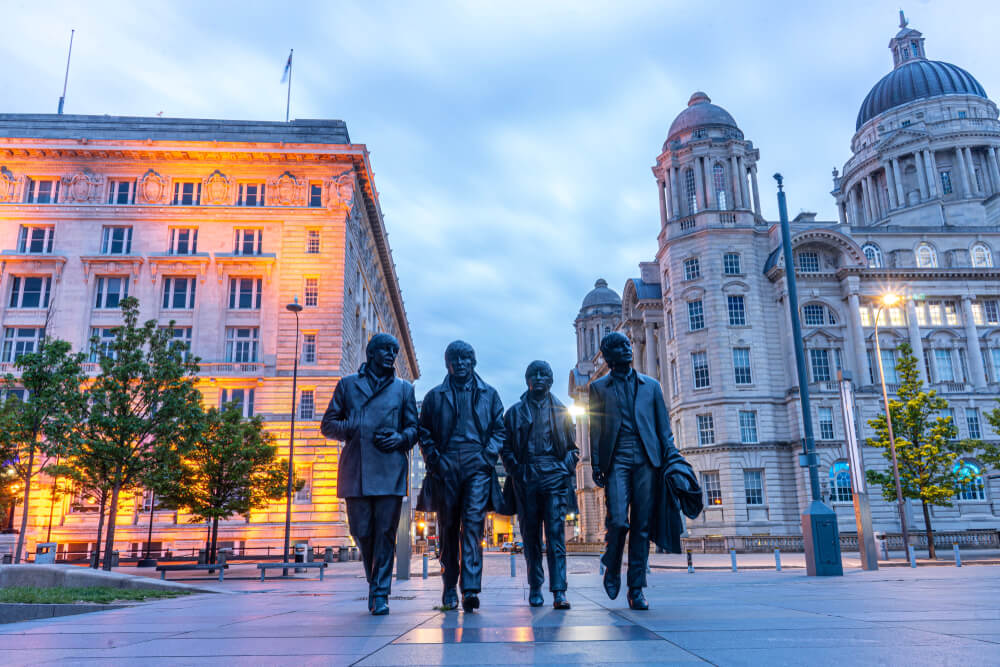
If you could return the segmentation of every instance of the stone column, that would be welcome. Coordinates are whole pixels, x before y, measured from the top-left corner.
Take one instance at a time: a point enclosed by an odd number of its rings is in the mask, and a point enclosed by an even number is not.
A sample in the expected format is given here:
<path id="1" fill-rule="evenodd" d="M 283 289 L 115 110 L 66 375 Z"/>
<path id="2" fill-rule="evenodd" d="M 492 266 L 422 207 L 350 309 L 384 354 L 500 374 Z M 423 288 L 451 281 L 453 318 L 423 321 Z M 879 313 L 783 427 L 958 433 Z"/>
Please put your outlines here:
<path id="1" fill-rule="evenodd" d="M 866 176 L 861 179 L 862 193 L 862 199 L 864 206 L 865 221 L 869 223 L 874 221 L 873 213 L 872 211 L 870 194 L 867 176 Z"/>
<path id="2" fill-rule="evenodd" d="M 932 178 L 935 184 L 936 191 L 938 192 L 940 197 L 944 197 L 943 186 L 941 183 L 936 160 L 936 151 L 929 148 L 927 152 L 929 157 L 931 178 Z"/>
<path id="3" fill-rule="evenodd" d="M 731 169 L 731 180 L 733 192 L 733 209 L 743 208 L 740 202 L 740 191 L 738 179 L 738 173 L 739 173 L 737 157 L 732 155 L 729 160 Z"/>
<path id="4" fill-rule="evenodd" d="M 930 196 L 935 199 L 938 196 L 937 191 L 937 185 L 936 170 L 932 166 L 931 151 L 928 149 L 923 149 L 923 160 Z"/>
<path id="5" fill-rule="evenodd" d="M 713 175 L 712 170 L 712 160 L 710 156 L 705 156 L 702 160 L 704 168 L 705 198 L 706 204 L 706 209 L 710 209 L 717 208 L 715 200 L 715 192 Z"/>
<path id="6" fill-rule="evenodd" d="M 744 158 L 738 155 L 737 161 L 738 161 L 740 193 L 741 208 L 745 209 L 749 208 L 749 197 L 747 189 L 747 181 L 746 177 L 747 173 Z"/>
<path id="7" fill-rule="evenodd" d="M 645 335 L 644 351 L 645 357 L 646 374 L 653 377 L 658 377 L 656 370 L 656 347 L 653 323 L 644 323 Z"/>
<path id="8" fill-rule="evenodd" d="M 681 206 L 681 194 L 678 185 L 678 168 L 670 167 L 668 169 L 670 180 L 670 185 L 672 200 L 674 217 L 683 217 L 683 212 Z"/>
<path id="9" fill-rule="evenodd" d="M 870 175 L 870 189 L 873 194 L 875 205 L 877 219 L 881 219 L 885 217 L 885 204 L 883 203 L 882 190 L 879 180 L 878 173 L 873 171 Z"/>
<path id="10" fill-rule="evenodd" d="M 703 171 L 700 158 L 695 158 L 692 167 L 694 171 L 695 179 L 695 185 L 697 205 L 699 210 L 703 210 L 706 206 L 704 195 L 705 192 L 704 187 Z"/>
<path id="11" fill-rule="evenodd" d="M 855 360 L 855 380 L 858 386 L 870 384 L 870 378 L 864 332 L 860 319 L 860 300 L 857 292 L 853 291 L 848 296 L 849 315 L 851 327 L 850 334 Z"/>
<path id="12" fill-rule="evenodd" d="M 886 176 L 887 189 L 890 209 L 894 209 L 899 208 L 899 206 L 895 191 L 895 177 L 892 172 L 891 162 L 887 161 L 883 163 Z"/>
<path id="13" fill-rule="evenodd" d="M 839 218 L 839 225 L 847 225 L 845 211 L 846 202 L 842 197 L 837 203 L 838 214 Z"/>
<path id="14" fill-rule="evenodd" d="M 915 302 L 911 299 L 906 299 L 906 314 L 909 342 L 917 362 L 918 369 L 921 376 L 926 376 L 926 368 L 924 356 L 924 350 L 916 312 Z M 924 377 L 925 383 L 929 383 L 931 379 Z"/>
<path id="15" fill-rule="evenodd" d="M 757 177 L 757 171 L 756 164 L 752 164 L 750 168 L 754 212 L 759 216 L 761 215 L 761 211 L 760 200 Z"/>
<path id="16" fill-rule="evenodd" d="M 966 147 L 964 151 L 966 158 L 968 169 L 967 173 L 971 188 L 969 191 L 979 197 L 982 193 L 975 175 L 975 165 L 973 159 L 972 151 L 971 147 Z"/>
<path id="17" fill-rule="evenodd" d="M 849 209 L 850 215 L 850 221 L 852 226 L 859 227 L 864 223 L 863 216 L 861 210 L 861 206 L 858 194 L 857 185 L 855 184 L 850 188 L 849 195 L 849 199 L 851 208 Z"/>
<path id="18" fill-rule="evenodd" d="M 657 179 L 657 187 L 659 195 L 659 203 L 661 222 L 661 228 L 666 226 L 668 220 L 668 216 L 666 200 L 665 184 L 664 181 Z"/>
<path id="19" fill-rule="evenodd" d="M 787 290 L 784 289 L 778 300 L 778 306 L 781 310 L 785 320 L 784 328 L 785 350 L 789 352 L 781 356 L 785 357 L 786 365 L 785 369 L 788 380 L 788 384 L 790 388 L 798 388 L 799 384 L 794 349 L 795 341 L 792 332 L 792 327 L 791 314 L 789 310 L 788 300 L 789 298 Z M 786 271 L 791 267 L 785 267 Z"/>
<path id="20" fill-rule="evenodd" d="M 971 382 L 977 390 L 985 390 L 987 384 L 980 343 L 972 309 L 972 301 L 968 296 L 961 299 L 963 323 L 967 340 L 967 354 Z"/>
<path id="21" fill-rule="evenodd" d="M 896 196 L 899 203 L 899 207 L 902 208 L 907 205 L 903 188 L 902 178 L 903 174 L 900 168 L 898 158 L 892 158 L 891 161 L 894 175 Z"/>
<path id="22" fill-rule="evenodd" d="M 1000 163 L 998 160 L 997 150 L 995 146 L 990 146 L 988 149 L 988 164 L 993 183 L 993 193 L 1000 192 Z"/>
<path id="23" fill-rule="evenodd" d="M 922 162 L 922 156 L 920 151 L 915 151 L 913 156 L 917 173 L 921 201 L 924 201 L 928 199 L 928 190 L 926 170 L 924 168 Z"/>
<path id="24" fill-rule="evenodd" d="M 961 197 L 970 197 L 972 193 L 967 167 L 964 156 L 964 152 L 962 148 L 955 148 L 955 162 L 959 171 L 959 182 L 961 186 Z"/>

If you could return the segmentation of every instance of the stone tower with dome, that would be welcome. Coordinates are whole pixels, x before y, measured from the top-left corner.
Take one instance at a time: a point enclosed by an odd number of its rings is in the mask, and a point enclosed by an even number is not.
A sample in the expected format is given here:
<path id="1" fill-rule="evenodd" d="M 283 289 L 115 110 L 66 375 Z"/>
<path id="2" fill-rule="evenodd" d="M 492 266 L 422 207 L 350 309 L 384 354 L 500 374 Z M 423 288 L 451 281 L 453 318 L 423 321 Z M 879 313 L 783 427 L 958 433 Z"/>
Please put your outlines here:
<path id="1" fill-rule="evenodd" d="M 1000 396 L 1000 275 L 993 258 L 1000 249 L 1000 125 L 997 107 L 971 73 L 955 65 L 927 59 L 924 37 L 901 17 L 899 30 L 889 43 L 894 68 L 874 86 L 861 104 L 851 145 L 852 156 L 832 181 L 839 219 L 825 222 L 802 212 L 792 222 L 794 255 L 823 497 L 837 511 L 842 535 L 855 532 L 851 485 L 836 372 L 848 371 L 855 381 L 857 422 L 862 440 L 873 435 L 867 421 L 881 412 L 881 392 L 874 350 L 874 319 L 880 296 L 890 290 L 911 297 L 883 313 L 878 327 L 889 393 L 899 388 L 894 368 L 900 343 L 909 342 L 918 359 L 924 382 L 946 399 L 960 438 L 999 440 L 984 417 Z M 662 381 L 677 445 L 700 473 L 706 495 L 706 512 L 687 526 L 692 545 L 748 549 L 800 535 L 799 515 L 809 499 L 806 471 L 799 467 L 801 415 L 778 225 L 761 218 L 756 173 L 760 155 L 731 115 L 698 91 L 672 123 L 653 170 L 658 192 L 660 220 L 656 261 L 640 263 L 641 278 L 627 280 L 617 328 L 642 341 L 648 354 L 636 354 L 636 367 Z M 950 506 L 929 508 L 935 531 L 965 531 L 971 541 L 994 540 L 1000 523 L 1000 477 L 972 455 L 955 464 L 974 476 Z M 872 488 L 874 529 L 898 535 L 898 515 Z M 584 374 L 580 363 L 571 376 L 570 391 L 578 400 L 586 395 L 586 383 L 607 371 L 592 357 Z M 581 516 L 581 534 L 601 537 L 601 515 Z M 924 528 L 920 503 L 909 503 L 911 532 Z M 872 469 L 885 466 L 879 450 L 865 449 L 865 464 Z M 651 304 L 658 305 L 659 327 L 651 316 Z M 578 350 L 585 349 L 577 318 Z"/>

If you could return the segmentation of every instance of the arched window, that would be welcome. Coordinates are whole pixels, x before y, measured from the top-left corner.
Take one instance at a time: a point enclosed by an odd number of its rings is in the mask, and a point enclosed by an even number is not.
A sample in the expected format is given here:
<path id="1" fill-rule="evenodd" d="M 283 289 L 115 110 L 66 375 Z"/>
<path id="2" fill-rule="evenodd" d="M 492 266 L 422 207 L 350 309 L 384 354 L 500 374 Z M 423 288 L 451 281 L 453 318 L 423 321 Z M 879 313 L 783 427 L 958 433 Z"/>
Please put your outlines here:
<path id="1" fill-rule="evenodd" d="M 713 185 L 716 196 L 717 205 L 720 210 L 728 209 L 725 168 L 722 164 L 716 163 L 713 168 Z"/>
<path id="2" fill-rule="evenodd" d="M 688 213 L 693 214 L 697 213 L 697 194 L 694 171 L 690 168 L 685 171 L 685 183 L 686 197 L 688 205 Z"/>
<path id="3" fill-rule="evenodd" d="M 864 245 L 862 249 L 867 261 L 869 268 L 881 268 L 883 265 L 881 252 L 878 246 L 869 243 Z"/>
<path id="4" fill-rule="evenodd" d="M 829 474 L 830 480 L 830 497 L 832 502 L 841 502 L 848 503 L 853 501 L 849 463 L 846 461 L 837 461 L 831 466 Z"/>
<path id="5" fill-rule="evenodd" d="M 969 461 L 961 461 L 954 466 L 953 471 L 956 476 L 959 480 L 959 487 L 958 498 L 961 500 L 986 500 L 985 490 L 980 466 L 973 462 Z"/>
<path id="6" fill-rule="evenodd" d="M 988 246 L 982 243 L 976 243 L 972 249 L 972 263 L 974 267 L 985 268 L 993 267 L 993 261 L 992 254 Z"/>
<path id="7" fill-rule="evenodd" d="M 917 266 L 923 268 L 933 268 L 937 267 L 937 258 L 935 249 L 930 245 L 926 243 L 922 243 L 918 247 L 916 252 Z"/>

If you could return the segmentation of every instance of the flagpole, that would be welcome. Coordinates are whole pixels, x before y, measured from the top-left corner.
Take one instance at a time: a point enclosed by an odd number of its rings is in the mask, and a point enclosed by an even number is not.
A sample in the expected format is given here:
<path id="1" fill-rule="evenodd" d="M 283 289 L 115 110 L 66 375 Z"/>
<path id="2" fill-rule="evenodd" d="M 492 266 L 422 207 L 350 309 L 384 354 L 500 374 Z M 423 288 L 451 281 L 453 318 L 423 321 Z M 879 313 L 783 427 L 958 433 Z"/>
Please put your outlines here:
<path id="1" fill-rule="evenodd" d="M 59 99 L 57 114 L 63 114 L 64 103 L 68 84 L 68 76 L 72 51 L 73 37 L 75 33 L 75 29 L 72 28 L 70 41 L 64 80 L 64 87 L 62 95 Z"/>
<path id="2" fill-rule="evenodd" d="M 288 64 L 288 83 L 286 105 L 286 123 L 289 122 L 290 100 L 290 92 L 292 76 L 292 58 L 294 50 L 295 49 L 291 49 L 290 52 Z"/>

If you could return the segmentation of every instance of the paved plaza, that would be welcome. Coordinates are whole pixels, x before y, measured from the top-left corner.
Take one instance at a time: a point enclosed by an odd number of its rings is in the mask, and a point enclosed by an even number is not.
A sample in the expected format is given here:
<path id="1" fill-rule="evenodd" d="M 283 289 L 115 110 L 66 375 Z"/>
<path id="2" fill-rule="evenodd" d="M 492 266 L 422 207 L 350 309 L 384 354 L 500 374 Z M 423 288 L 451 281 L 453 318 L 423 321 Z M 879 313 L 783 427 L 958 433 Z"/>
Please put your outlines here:
<path id="1" fill-rule="evenodd" d="M 480 613 L 439 612 L 440 577 L 420 578 L 420 560 L 413 562 L 414 579 L 394 583 L 390 616 L 372 618 L 365 609 L 366 586 L 358 563 L 334 563 L 322 583 L 306 573 L 289 580 L 257 580 L 252 566 L 234 565 L 221 585 L 208 578 L 194 583 L 219 592 L 143 604 L 131 608 L 0 626 L 0 664 L 7 666 L 43 664 L 206 664 L 381 665 L 590 664 L 843 665 L 847 664 L 924 665 L 1000 665 L 1000 567 L 968 563 L 965 567 L 887 567 L 872 573 L 861 572 L 849 556 L 845 577 L 828 579 L 806 578 L 800 553 L 783 556 L 783 572 L 774 571 L 772 557 L 741 555 L 741 571 L 732 573 L 727 555 L 695 556 L 700 568 L 688 575 L 677 556 L 652 556 L 648 612 L 630 612 L 624 598 L 608 601 L 602 589 L 594 555 L 569 558 L 571 611 L 527 607 L 523 558 L 517 556 L 518 576 L 511 579 L 507 555 L 489 554 Z"/>

